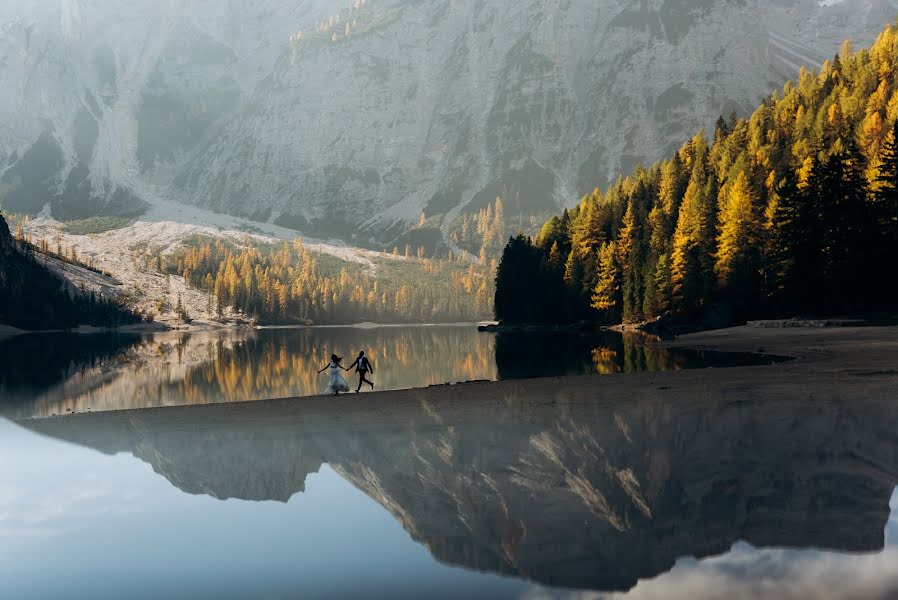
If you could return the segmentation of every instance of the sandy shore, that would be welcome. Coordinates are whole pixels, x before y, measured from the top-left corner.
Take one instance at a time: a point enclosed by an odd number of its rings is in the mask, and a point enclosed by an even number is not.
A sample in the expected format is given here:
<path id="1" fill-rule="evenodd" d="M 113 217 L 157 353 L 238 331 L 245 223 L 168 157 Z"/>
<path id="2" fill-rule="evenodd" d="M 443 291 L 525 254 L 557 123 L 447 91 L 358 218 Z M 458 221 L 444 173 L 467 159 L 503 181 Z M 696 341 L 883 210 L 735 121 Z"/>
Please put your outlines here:
<path id="1" fill-rule="evenodd" d="M 659 343 L 662 347 L 684 347 L 727 351 L 758 352 L 792 356 L 816 363 L 835 354 L 841 359 L 868 364 L 883 362 L 894 364 L 898 351 L 898 327 L 812 327 L 774 328 L 736 327 L 684 335 L 673 340 Z M 874 348 L 880 352 L 873 352 Z"/>
<path id="2" fill-rule="evenodd" d="M 762 329 L 739 327 L 686 335 L 671 341 L 661 342 L 659 346 L 739 352 L 762 353 L 793 357 L 797 360 L 762 366 L 626 374 L 598 377 L 591 375 L 449 385 L 409 390 L 389 391 L 334 397 L 301 398 L 265 401 L 275 403 L 302 403 L 304 410 L 332 412 L 337 406 L 342 411 L 370 413 L 420 406 L 422 402 L 452 412 L 454 407 L 464 414 L 473 405 L 488 405 L 513 400 L 524 405 L 550 405 L 557 402 L 578 404 L 618 402 L 634 399 L 690 402 L 702 399 L 726 400 L 731 402 L 776 400 L 780 398 L 816 400 L 841 399 L 898 399 L 898 327 L 887 327 Z"/>

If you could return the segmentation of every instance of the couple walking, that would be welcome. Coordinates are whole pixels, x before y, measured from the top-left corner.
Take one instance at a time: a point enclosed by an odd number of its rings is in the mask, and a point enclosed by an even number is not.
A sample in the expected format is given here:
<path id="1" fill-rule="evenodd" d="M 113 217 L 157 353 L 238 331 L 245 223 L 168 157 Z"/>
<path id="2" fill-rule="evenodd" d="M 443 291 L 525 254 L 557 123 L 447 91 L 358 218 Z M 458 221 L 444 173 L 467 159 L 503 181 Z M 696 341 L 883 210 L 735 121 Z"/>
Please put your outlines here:
<path id="1" fill-rule="evenodd" d="M 330 373 L 329 383 L 326 392 L 337 395 L 341 392 L 349 392 L 349 386 L 340 371 L 351 371 L 354 367 L 359 376 L 359 382 L 356 390 L 357 394 L 361 388 L 363 383 L 370 385 L 372 390 L 374 389 L 374 383 L 368 380 L 366 376 L 369 372 L 373 374 L 374 369 L 362 350 L 351 367 L 345 368 L 341 365 L 342 357 L 333 354 L 329 363 L 317 373 L 319 374 L 329 369 Z"/>

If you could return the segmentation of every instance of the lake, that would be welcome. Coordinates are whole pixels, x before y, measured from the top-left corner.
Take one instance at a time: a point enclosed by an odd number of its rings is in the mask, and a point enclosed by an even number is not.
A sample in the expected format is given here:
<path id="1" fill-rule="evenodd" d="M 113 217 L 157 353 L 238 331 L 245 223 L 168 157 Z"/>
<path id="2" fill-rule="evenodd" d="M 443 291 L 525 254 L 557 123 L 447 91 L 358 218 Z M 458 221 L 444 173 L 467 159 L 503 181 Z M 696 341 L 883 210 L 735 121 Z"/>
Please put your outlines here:
<path id="1" fill-rule="evenodd" d="M 0 596 L 11 598 L 520 598 L 524 599 L 623 598 L 888 598 L 898 594 L 898 414 L 890 401 L 835 401 L 727 402 L 726 398 L 659 397 L 587 403 L 522 395 L 456 406 L 430 404 L 423 389 L 417 402 L 387 412 L 327 398 L 94 413 L 44 419 L 0 420 Z M 447 374 L 481 375 L 495 363 L 455 365 Z M 490 337 L 468 336 L 468 343 L 493 344 Z"/>
<path id="2" fill-rule="evenodd" d="M 347 327 L 254 330 L 200 333 L 168 333 L 145 336 L 117 334 L 34 334 L 0 340 L 0 413 L 20 417 L 39 417 L 83 412 L 203 404 L 318 395 L 324 393 L 328 375 L 318 373 L 333 352 L 344 357 L 347 365 L 364 349 L 375 367 L 374 381 L 380 391 L 479 380 L 493 380 L 565 375 L 622 373 L 694 368 L 766 364 L 779 359 L 761 355 L 661 349 L 646 345 L 645 336 L 623 336 L 612 332 L 583 335 L 559 333 L 480 333 L 472 325 L 361 328 Z M 346 376 L 354 390 L 357 381 L 351 372 Z"/>

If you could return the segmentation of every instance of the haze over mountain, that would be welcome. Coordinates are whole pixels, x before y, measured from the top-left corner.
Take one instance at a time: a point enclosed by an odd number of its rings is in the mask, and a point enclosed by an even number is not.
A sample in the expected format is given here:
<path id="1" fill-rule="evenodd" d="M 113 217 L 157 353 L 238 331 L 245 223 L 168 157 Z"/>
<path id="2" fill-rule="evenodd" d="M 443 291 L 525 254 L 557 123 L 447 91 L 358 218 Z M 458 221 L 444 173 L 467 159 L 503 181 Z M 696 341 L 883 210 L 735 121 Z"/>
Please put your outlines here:
<path id="1" fill-rule="evenodd" d="M 897 13 L 895 0 L 791 1 L 626 0 L 550 2 L 546 0 L 463 2 L 436 0 L 299 1 L 229 2 L 46 0 L 0 6 L 0 80 L 6 93 L 0 100 L 0 205 L 13 212 L 38 213 L 49 202 L 55 218 L 136 213 L 157 200 L 171 200 L 350 240 L 388 243 L 417 222 L 422 211 L 447 230 L 461 210 L 478 210 L 501 195 L 509 222 L 550 213 L 637 164 L 659 159 L 722 114 L 745 113 L 804 65 L 817 66 L 847 38 L 866 46 Z"/>

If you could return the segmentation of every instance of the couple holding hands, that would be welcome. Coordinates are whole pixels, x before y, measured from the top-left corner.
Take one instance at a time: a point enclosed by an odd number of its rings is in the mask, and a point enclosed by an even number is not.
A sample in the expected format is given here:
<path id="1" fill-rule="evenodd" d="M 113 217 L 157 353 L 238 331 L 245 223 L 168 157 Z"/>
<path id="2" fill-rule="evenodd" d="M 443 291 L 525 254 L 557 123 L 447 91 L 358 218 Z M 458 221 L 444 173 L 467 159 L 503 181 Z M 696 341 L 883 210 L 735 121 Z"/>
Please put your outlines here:
<path id="1" fill-rule="evenodd" d="M 375 372 L 373 367 L 363 351 L 361 351 L 351 367 L 346 368 L 341 365 L 342 359 L 335 354 L 332 355 L 329 363 L 318 372 L 319 374 L 329 369 L 330 371 L 330 377 L 326 392 L 336 395 L 342 392 L 348 392 L 350 387 L 342 375 L 340 371 L 351 371 L 354 367 L 359 376 L 359 382 L 356 390 L 357 394 L 361 388 L 363 383 L 368 383 L 373 391 L 375 384 L 367 379 L 366 374 Z"/>

